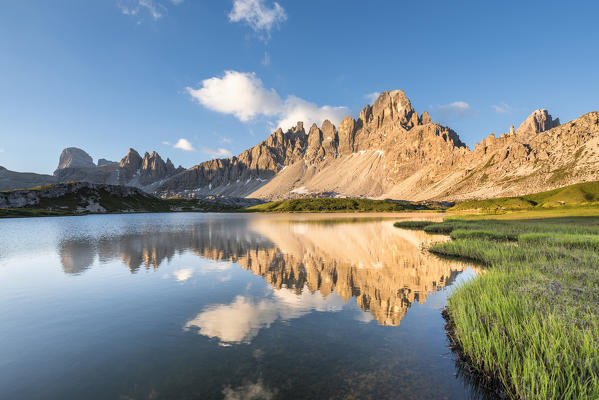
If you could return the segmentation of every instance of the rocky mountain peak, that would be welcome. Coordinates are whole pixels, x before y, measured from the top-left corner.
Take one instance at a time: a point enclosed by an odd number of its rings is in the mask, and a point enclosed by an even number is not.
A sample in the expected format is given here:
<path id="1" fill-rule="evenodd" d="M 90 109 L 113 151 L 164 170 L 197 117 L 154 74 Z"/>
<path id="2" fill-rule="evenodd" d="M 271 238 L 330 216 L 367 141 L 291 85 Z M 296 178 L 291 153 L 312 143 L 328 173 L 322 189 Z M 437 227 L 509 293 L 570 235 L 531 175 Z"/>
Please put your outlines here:
<path id="1" fill-rule="evenodd" d="M 170 158 L 167 158 L 166 165 L 165 164 L 166 168 L 168 174 L 171 174 L 175 172 L 175 167 Z"/>
<path id="2" fill-rule="evenodd" d="M 302 121 L 298 121 L 296 127 L 294 129 L 295 132 L 305 132 L 304 128 L 303 123 Z"/>
<path id="3" fill-rule="evenodd" d="M 63 150 L 60 156 L 58 165 L 57 170 L 68 168 L 91 168 L 96 167 L 91 156 L 83 150 L 75 147 L 70 147 Z"/>
<path id="4" fill-rule="evenodd" d="M 543 132 L 547 130 L 551 129 L 560 125 L 559 118 L 553 119 L 552 117 L 546 109 L 538 109 L 528 116 L 526 120 L 522 123 L 516 131 L 517 134 L 533 134 Z"/>
<path id="5" fill-rule="evenodd" d="M 100 158 L 102 159 L 98 159 L 98 163 L 97 164 L 99 167 L 107 165 L 118 164 L 117 162 L 111 161 L 104 158 Z"/>
<path id="6" fill-rule="evenodd" d="M 157 152 L 153 151 L 151 154 L 146 151 L 142 161 L 140 173 L 140 182 L 142 185 L 146 185 L 164 178 L 168 175 L 168 172 L 166 164 Z"/>
<path id="7" fill-rule="evenodd" d="M 373 120 L 377 120 L 377 128 L 388 122 L 398 121 L 403 126 L 415 126 L 412 117 L 415 112 L 410 101 L 402 90 L 394 90 L 392 91 L 386 91 L 382 92 L 374 103 L 372 107 Z M 416 125 L 418 119 L 416 114 Z"/>
<path id="8" fill-rule="evenodd" d="M 322 148 L 323 136 L 321 131 L 315 123 L 311 127 L 308 136 L 308 141 L 306 153 L 306 158 L 310 159 L 314 159 L 322 157 L 325 154 Z"/>
<path id="9" fill-rule="evenodd" d="M 419 122 L 421 125 L 425 125 L 433 122 L 428 112 L 426 111 L 424 111 L 420 117 Z"/>
<path id="10" fill-rule="evenodd" d="M 142 158 L 136 150 L 132 148 L 130 148 L 127 155 L 120 161 L 120 167 L 133 171 L 135 171 L 140 168 L 143 160 Z"/>

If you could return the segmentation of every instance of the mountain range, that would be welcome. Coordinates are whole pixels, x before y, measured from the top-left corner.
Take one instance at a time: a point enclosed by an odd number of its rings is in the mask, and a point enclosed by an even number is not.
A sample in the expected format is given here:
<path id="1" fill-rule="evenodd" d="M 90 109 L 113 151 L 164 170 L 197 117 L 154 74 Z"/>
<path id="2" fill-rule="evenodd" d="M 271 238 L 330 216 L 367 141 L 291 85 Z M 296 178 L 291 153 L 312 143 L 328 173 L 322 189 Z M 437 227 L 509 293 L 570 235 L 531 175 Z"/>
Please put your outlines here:
<path id="1" fill-rule="evenodd" d="M 385 198 L 409 200 L 458 200 L 520 195 L 547 190 L 575 183 L 599 180 L 599 112 L 590 112 L 572 121 L 562 124 L 545 110 L 536 110 L 516 129 L 512 126 L 509 131 L 498 136 L 491 134 L 470 150 L 452 129 L 432 121 L 428 112 L 417 113 L 402 90 L 382 92 L 374 104 L 365 106 L 357 118 L 345 117 L 337 127 L 326 119 L 320 127 L 315 124 L 308 128 L 301 123 L 286 131 L 279 128 L 262 142 L 236 156 L 203 162 L 190 168 L 175 167 L 170 160 L 165 161 L 155 152 L 141 156 L 133 149 L 118 163 L 102 159 L 96 164 L 82 149 L 70 148 L 63 150 L 55 175 L 21 174 L 0 168 L 0 190 L 54 182 L 83 181 L 134 186 L 163 197 L 182 196 L 191 198 L 212 195 L 259 198 L 269 200 L 299 197 L 331 197 L 335 196 Z"/>

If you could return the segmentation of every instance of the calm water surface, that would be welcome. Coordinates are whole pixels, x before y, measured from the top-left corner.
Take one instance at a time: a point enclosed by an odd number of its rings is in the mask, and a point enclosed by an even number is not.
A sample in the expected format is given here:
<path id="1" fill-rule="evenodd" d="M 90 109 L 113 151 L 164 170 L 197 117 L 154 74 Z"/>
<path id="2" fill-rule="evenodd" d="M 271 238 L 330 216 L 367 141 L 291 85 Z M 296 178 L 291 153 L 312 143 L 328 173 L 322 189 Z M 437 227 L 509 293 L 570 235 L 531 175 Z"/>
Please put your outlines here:
<path id="1" fill-rule="evenodd" d="M 454 356 L 448 348 L 440 313 L 453 284 L 473 277 L 477 270 L 461 263 L 439 259 L 422 251 L 421 245 L 444 238 L 392 227 L 393 222 L 408 216 L 284 215 L 179 214 L 99 215 L 95 216 L 0 220 L 0 399 L 279 399 L 295 398 L 452 399 L 480 397 L 457 373 Z"/>

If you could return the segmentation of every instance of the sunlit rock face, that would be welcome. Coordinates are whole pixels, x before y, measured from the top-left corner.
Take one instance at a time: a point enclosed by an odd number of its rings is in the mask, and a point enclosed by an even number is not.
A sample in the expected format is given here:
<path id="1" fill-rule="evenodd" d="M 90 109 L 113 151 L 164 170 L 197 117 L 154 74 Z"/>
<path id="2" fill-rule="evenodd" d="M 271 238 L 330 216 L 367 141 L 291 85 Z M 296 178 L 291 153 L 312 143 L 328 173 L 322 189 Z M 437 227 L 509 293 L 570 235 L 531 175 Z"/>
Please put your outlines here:
<path id="1" fill-rule="evenodd" d="M 253 216 L 240 218 L 206 220 L 187 229 L 174 231 L 129 233 L 101 239 L 94 243 L 62 242 L 60 251 L 65 272 L 84 271 L 95 258 L 96 250 L 101 262 L 119 258 L 134 273 L 142 266 L 146 268 L 158 268 L 163 261 L 187 251 L 210 260 L 232 262 L 265 279 L 275 291 L 273 298 L 259 301 L 240 296 L 231 304 L 215 305 L 201 313 L 187 324 L 187 328 L 195 328 L 207 336 L 220 338 L 225 343 L 250 341 L 261 327 L 268 326 L 277 319 L 297 318 L 313 309 L 333 309 L 353 298 L 362 310 L 369 313 L 382 325 L 398 326 L 412 303 L 425 301 L 427 295 L 448 285 L 458 273 L 467 267 L 462 263 L 439 259 L 422 249 L 433 241 L 447 240 L 445 236 L 432 236 L 420 231 L 401 230 L 393 227 L 393 220 L 382 219 L 354 221 L 348 218 L 336 220 L 326 217 Z M 182 282 L 188 280 L 195 271 L 190 268 L 182 268 L 174 272 L 175 279 Z"/>
<path id="2" fill-rule="evenodd" d="M 336 292 L 345 302 L 354 296 L 358 304 L 364 311 L 369 311 L 381 325 L 398 325 L 410 305 L 415 301 L 424 302 L 428 293 L 441 289 L 453 279 L 457 273 L 465 269 L 465 264 L 440 259 L 422 250 L 422 246 L 434 241 L 445 240 L 444 237 L 429 235 L 423 232 L 402 230 L 393 227 L 389 220 L 375 223 L 350 223 L 328 224 L 322 221 L 296 221 L 272 223 L 262 220 L 258 220 L 250 227 L 274 242 L 275 248 L 250 251 L 236 260 L 241 266 L 265 278 L 275 288 L 294 288 L 299 294 L 305 287 L 312 293 L 319 292 L 324 297 Z"/>
<path id="3" fill-rule="evenodd" d="M 595 111 L 563 124 L 544 109 L 536 110 L 516 129 L 506 126 L 505 133 L 491 134 L 471 149 L 464 144 L 454 130 L 433 120 L 427 111 L 417 112 L 403 90 L 383 91 L 372 105 L 366 105 L 357 117 L 347 116 L 336 127 L 330 121 L 304 128 L 302 123 L 284 132 L 279 128 L 264 141 L 232 158 L 205 161 L 165 180 L 155 190 L 163 196 L 181 195 L 188 196 L 214 194 L 275 200 L 299 197 L 328 197 L 332 194 L 349 197 L 391 198 L 415 201 L 424 200 L 444 200 L 449 201 L 523 195 L 552 189 L 576 183 L 599 180 L 599 113 Z"/>

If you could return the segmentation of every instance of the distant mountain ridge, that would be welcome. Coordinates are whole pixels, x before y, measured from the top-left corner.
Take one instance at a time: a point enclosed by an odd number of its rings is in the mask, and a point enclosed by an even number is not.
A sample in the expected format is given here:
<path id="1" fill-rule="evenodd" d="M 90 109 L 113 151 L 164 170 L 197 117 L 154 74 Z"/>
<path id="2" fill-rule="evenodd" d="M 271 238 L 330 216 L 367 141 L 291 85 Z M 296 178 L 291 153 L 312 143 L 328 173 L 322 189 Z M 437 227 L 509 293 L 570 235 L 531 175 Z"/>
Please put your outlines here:
<path id="1" fill-rule="evenodd" d="M 57 182 L 56 178 L 52 175 L 12 171 L 0 166 L 0 190 L 10 190 L 28 188 L 56 183 Z"/>
<path id="2" fill-rule="evenodd" d="M 497 137 L 493 133 L 470 150 L 460 139 L 456 132 L 431 120 L 427 111 L 419 116 L 402 90 L 382 92 L 373 105 L 364 107 L 357 119 L 348 116 L 337 127 L 325 120 L 321 127 L 314 125 L 306 132 L 302 123 L 284 133 L 280 128 L 262 142 L 234 157 L 204 162 L 173 176 L 157 187 L 157 191 L 167 196 L 177 194 L 188 196 L 212 194 L 253 197 L 272 200 L 300 197 L 338 196 L 403 199 L 408 200 L 454 200 L 519 195 L 547 190 L 575 183 L 599 180 L 599 113 L 591 112 L 562 125 L 544 109 L 534 111 L 517 129 Z"/>
<path id="3" fill-rule="evenodd" d="M 206 161 L 187 169 L 175 167 L 168 158 L 165 163 L 157 152 L 147 153 L 142 157 L 133 149 L 118 163 L 102 159 L 96 165 L 88 154 L 77 148 L 65 148 L 53 177 L 45 175 L 27 176 L 10 171 L 0 171 L 0 189 L 15 188 L 15 180 L 22 179 L 23 183 L 81 181 L 134 186 L 163 197 L 182 196 L 191 198 L 212 195 L 235 197 L 249 197 L 272 200 L 300 197 L 353 197 L 386 198 L 416 201 L 427 200 L 460 200 L 523 195 L 552 189 L 572 184 L 599 180 L 599 112 L 591 112 L 563 125 L 545 109 L 535 110 L 519 127 L 497 137 L 492 133 L 470 150 L 452 129 L 434 122 L 426 110 L 420 115 L 402 90 L 383 91 L 373 105 L 366 105 L 355 119 L 347 115 L 336 127 L 326 119 L 319 128 L 315 123 L 307 131 L 302 122 L 285 132 L 279 128 L 263 141 L 233 157 Z"/>
<path id="4" fill-rule="evenodd" d="M 63 150 L 60 158 L 58 167 L 54 173 L 58 182 L 81 181 L 102 184 L 116 184 L 137 187 L 149 192 L 153 191 L 154 187 L 166 179 L 184 170 L 182 167 L 176 168 L 169 158 L 166 163 L 156 151 L 151 153 L 146 152 L 143 159 L 136 150 L 130 148 L 127 155 L 118 162 L 112 162 L 101 158 L 96 166 L 93 162 L 92 158 L 83 150 L 71 147 Z"/>

